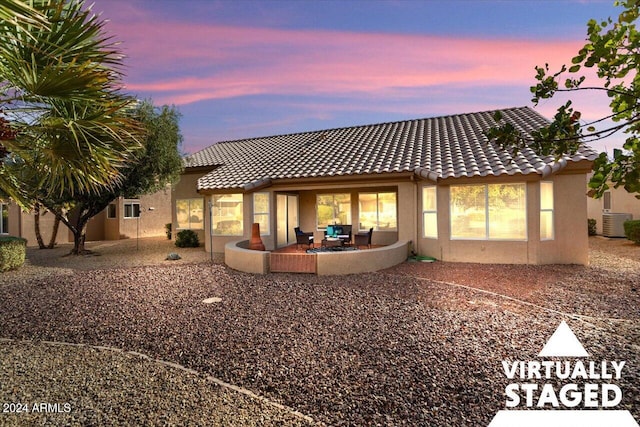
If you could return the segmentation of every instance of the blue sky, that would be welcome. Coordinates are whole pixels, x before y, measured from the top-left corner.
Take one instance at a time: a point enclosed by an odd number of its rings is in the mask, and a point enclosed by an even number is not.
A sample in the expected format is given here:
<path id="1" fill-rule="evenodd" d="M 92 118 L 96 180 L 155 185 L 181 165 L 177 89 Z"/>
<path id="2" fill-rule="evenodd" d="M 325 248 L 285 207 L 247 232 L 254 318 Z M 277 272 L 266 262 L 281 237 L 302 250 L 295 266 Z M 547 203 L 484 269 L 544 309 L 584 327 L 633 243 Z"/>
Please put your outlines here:
<path id="1" fill-rule="evenodd" d="M 530 104 L 529 86 L 534 83 L 534 66 L 549 62 L 554 68 L 568 62 L 584 43 L 589 18 L 601 19 L 618 15 L 612 1 L 424 1 L 397 0 L 381 1 L 314 1 L 96 0 L 93 10 L 109 20 L 105 30 L 121 43 L 126 56 L 126 90 L 140 98 L 152 98 L 156 104 L 174 104 L 181 110 L 185 152 L 194 152 L 217 141 L 469 112 Z M 586 121 L 607 112 L 607 100 L 593 95 L 575 99 Z M 546 102 L 537 108 L 544 115 L 551 116 L 558 102 Z M 595 146 L 602 149 L 620 145 L 619 141 L 603 141 Z"/>

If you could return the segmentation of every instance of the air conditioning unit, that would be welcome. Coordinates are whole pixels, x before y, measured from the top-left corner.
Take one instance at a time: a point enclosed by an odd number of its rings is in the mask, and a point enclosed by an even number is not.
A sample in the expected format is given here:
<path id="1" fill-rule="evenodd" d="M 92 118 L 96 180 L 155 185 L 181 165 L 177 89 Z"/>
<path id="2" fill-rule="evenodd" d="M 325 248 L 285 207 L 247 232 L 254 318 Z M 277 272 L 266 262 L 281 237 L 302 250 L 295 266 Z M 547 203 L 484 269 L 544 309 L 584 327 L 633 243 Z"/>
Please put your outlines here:
<path id="1" fill-rule="evenodd" d="M 624 222 L 633 218 L 632 214 L 626 213 L 604 213 L 602 221 L 603 227 L 603 236 L 608 237 L 625 237 L 624 228 Z"/>

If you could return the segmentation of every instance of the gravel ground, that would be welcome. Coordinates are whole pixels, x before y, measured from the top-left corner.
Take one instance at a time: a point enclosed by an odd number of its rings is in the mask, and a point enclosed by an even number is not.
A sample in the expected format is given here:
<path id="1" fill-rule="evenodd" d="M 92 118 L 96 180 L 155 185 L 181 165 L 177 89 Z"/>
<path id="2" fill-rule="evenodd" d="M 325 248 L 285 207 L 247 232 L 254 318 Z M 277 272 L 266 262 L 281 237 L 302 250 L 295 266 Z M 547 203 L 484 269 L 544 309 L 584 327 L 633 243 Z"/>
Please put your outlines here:
<path id="1" fill-rule="evenodd" d="M 311 416 L 320 425 L 486 426 L 498 410 L 505 408 L 504 388 L 510 381 L 505 378 L 500 361 L 507 360 L 533 360 L 561 320 L 567 321 L 594 360 L 623 360 L 627 362 L 622 379 L 618 382 L 624 393 L 621 409 L 628 409 L 640 420 L 640 300 L 637 291 L 640 269 L 636 247 L 592 239 L 592 266 L 495 266 L 478 264 L 406 263 L 384 272 L 333 278 L 306 275 L 273 274 L 259 277 L 232 271 L 220 264 L 164 262 L 136 267 L 88 269 L 71 268 L 63 274 L 30 274 L 0 279 L 0 338 L 57 341 L 114 347 L 185 365 L 200 375 L 173 371 L 165 366 L 125 354 L 86 349 L 55 348 L 49 345 L 5 342 L 0 346 L 0 362 L 11 369 L 21 359 L 40 367 L 39 363 L 58 363 L 59 369 L 48 369 L 51 378 L 45 379 L 27 368 L 0 379 L 0 403 L 9 399 L 38 398 L 26 389 L 51 391 L 51 400 L 76 402 L 71 413 L 50 415 L 53 424 L 71 424 L 86 414 L 103 416 L 99 424 L 122 424 L 138 418 L 146 417 L 147 407 L 163 407 L 166 415 L 182 421 L 181 388 L 172 384 L 184 384 L 187 396 L 202 396 L 202 405 L 208 408 L 193 417 L 194 424 L 209 425 L 210 411 L 231 414 L 227 421 L 232 426 L 259 423 L 260 415 L 289 426 L 303 421 L 285 410 L 277 410 L 258 399 L 239 400 L 237 411 L 220 405 L 218 393 L 226 392 L 203 382 L 202 376 L 210 375 Z M 150 390 L 118 406 L 118 397 L 99 398 L 101 392 L 116 393 L 103 382 L 105 369 L 113 372 L 116 391 Z M 139 418 L 143 423 L 171 422 L 160 418 Z M 222 301 L 214 304 L 203 304 L 205 298 L 220 297 Z M 0 414 L 0 424 L 16 420 Z"/>
<path id="2" fill-rule="evenodd" d="M 110 350 L 23 342 L 0 342 L 0 381 L 2 392 L 2 402 L 14 402 L 25 406 L 18 408 L 29 412 L 0 413 L 0 425 L 72 425 L 95 426 L 115 425 L 122 426 L 158 425 L 228 425 L 236 423 L 251 426 L 276 426 L 281 425 L 302 426 L 310 424 L 290 413 L 211 382 L 197 374 L 189 373 L 138 356 Z M 50 413 L 39 412 L 41 403 L 58 404 Z"/>

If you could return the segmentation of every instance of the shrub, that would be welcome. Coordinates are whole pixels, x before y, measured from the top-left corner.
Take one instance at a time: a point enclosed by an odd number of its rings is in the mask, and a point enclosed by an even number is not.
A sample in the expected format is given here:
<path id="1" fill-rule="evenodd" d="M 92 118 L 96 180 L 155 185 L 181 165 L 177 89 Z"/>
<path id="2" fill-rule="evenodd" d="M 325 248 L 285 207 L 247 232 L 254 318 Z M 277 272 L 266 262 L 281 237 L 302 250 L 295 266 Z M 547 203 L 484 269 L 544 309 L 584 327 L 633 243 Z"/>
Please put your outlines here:
<path id="1" fill-rule="evenodd" d="M 166 224 L 165 225 L 165 232 L 168 240 L 170 240 L 172 236 L 172 223 L 168 223 Z"/>
<path id="2" fill-rule="evenodd" d="M 589 236 L 593 236 L 597 234 L 596 227 L 596 219 L 589 218 L 588 221 L 588 234 Z"/>
<path id="3" fill-rule="evenodd" d="M 26 240 L 22 238 L 10 236 L 0 236 L 0 271 L 4 272 L 5 271 L 19 268 L 24 264 L 26 253 Z"/>
<path id="4" fill-rule="evenodd" d="M 197 235 L 194 231 L 190 230 L 183 230 L 178 232 L 176 236 L 175 245 L 179 247 L 199 247 L 199 240 Z"/>
<path id="5" fill-rule="evenodd" d="M 640 220 L 630 220 L 624 222 L 624 226 L 625 234 L 628 239 L 633 241 L 637 244 L 640 244 Z"/>

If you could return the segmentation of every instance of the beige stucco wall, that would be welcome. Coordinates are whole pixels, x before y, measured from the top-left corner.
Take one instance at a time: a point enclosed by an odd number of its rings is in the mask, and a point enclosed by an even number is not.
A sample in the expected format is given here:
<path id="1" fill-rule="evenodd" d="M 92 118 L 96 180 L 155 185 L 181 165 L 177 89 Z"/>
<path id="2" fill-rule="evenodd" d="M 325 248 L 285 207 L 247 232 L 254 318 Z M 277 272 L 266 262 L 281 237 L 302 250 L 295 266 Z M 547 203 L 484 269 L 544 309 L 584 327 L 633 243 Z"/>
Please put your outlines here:
<path id="1" fill-rule="evenodd" d="M 571 173 L 544 178 L 554 183 L 554 217 L 555 239 L 548 241 L 540 241 L 540 178 L 536 175 L 524 177 L 492 178 L 469 180 L 453 180 L 437 186 L 438 239 L 423 238 L 422 219 L 418 215 L 418 225 L 417 252 L 422 255 L 431 256 L 443 261 L 489 263 L 529 264 L 563 263 L 588 264 L 588 240 L 586 232 L 586 201 L 584 197 L 585 173 Z M 449 186 L 459 184 L 508 183 L 526 183 L 527 217 L 527 239 L 522 241 L 475 240 L 450 240 L 450 211 Z M 421 213 L 422 199 L 422 185 L 435 185 L 426 181 L 418 187 L 418 207 Z"/>
<path id="2" fill-rule="evenodd" d="M 153 237 L 165 235 L 165 224 L 172 222 L 171 193 L 170 188 L 166 188 L 155 193 L 141 196 L 139 199 L 124 199 L 120 198 L 117 202 L 117 222 L 111 219 L 105 219 L 104 226 L 105 234 L 108 229 L 112 229 L 115 223 L 119 224 L 119 238 Z M 124 218 L 124 203 L 139 201 L 140 205 L 140 218 Z M 104 216 L 106 218 L 106 212 L 103 212 Z"/>
<path id="3" fill-rule="evenodd" d="M 27 246 L 38 246 L 37 240 L 35 236 L 35 218 L 33 212 L 22 212 L 15 203 L 11 203 L 10 208 L 9 227 L 11 235 L 19 236 L 27 239 Z M 53 229 L 55 218 L 53 214 L 43 209 L 40 216 L 40 232 L 42 236 L 44 244 L 48 245 L 50 241 Z M 59 225 L 55 243 L 59 244 L 71 242 L 68 229 L 64 224 L 60 223 Z"/>
<path id="4" fill-rule="evenodd" d="M 555 236 L 554 240 L 540 242 L 540 248 L 538 254 L 538 263 L 543 264 L 553 263 L 560 264 L 570 263 L 575 264 L 588 264 L 587 202 L 585 195 L 586 181 L 586 174 L 562 174 L 551 177 L 554 184 L 554 224 Z"/>
<path id="5" fill-rule="evenodd" d="M 236 240 L 227 243 L 224 248 L 225 260 L 225 264 L 231 268 L 248 273 L 259 274 L 265 274 L 269 272 L 269 252 L 263 251 L 248 250 L 248 240 L 244 240 L 240 241 Z"/>
<path id="6" fill-rule="evenodd" d="M 24 236 L 22 229 L 23 216 L 26 216 L 26 214 L 22 212 L 19 206 L 11 201 L 7 202 L 1 202 L 8 206 L 8 234 L 13 236 L 22 237 L 28 240 L 27 245 L 33 245 L 35 241 L 35 235 L 32 221 L 31 225 L 31 229 L 32 233 L 28 236 Z"/>
<path id="7" fill-rule="evenodd" d="M 172 223 L 172 240 L 175 240 L 176 234 L 181 230 L 177 228 L 176 208 L 176 199 L 201 198 L 204 200 L 204 216 L 205 222 L 204 229 L 192 230 L 197 233 L 201 245 L 206 242 L 206 250 L 210 252 L 209 243 L 209 237 L 205 232 L 208 228 L 209 217 L 208 204 L 210 198 L 197 192 L 197 180 L 207 173 L 202 170 L 192 171 L 186 170 L 180 177 L 179 181 L 171 188 L 170 205 L 170 214 L 167 221 Z M 220 245 L 215 252 L 224 252 L 224 245 Z"/>
<path id="8" fill-rule="evenodd" d="M 402 263 L 407 259 L 410 250 L 408 241 L 400 240 L 391 245 L 379 248 L 364 250 L 336 252 L 317 253 L 317 275 L 337 275 L 356 274 L 381 270 Z"/>

